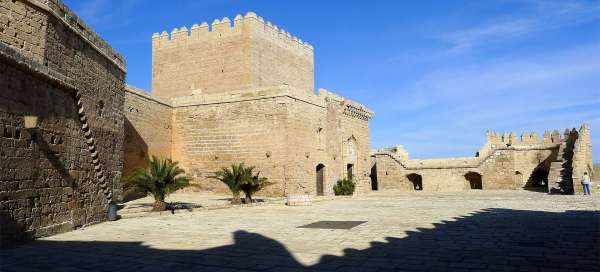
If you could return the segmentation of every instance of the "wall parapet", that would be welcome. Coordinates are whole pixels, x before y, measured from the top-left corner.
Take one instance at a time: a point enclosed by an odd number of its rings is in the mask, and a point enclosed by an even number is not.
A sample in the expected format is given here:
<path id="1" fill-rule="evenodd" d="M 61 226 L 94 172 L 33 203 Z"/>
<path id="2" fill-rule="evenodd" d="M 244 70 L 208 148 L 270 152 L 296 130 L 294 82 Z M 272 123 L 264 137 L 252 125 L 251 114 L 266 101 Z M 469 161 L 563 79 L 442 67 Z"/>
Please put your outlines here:
<path id="1" fill-rule="evenodd" d="M 251 89 L 232 91 L 227 93 L 207 94 L 193 94 L 188 96 L 176 97 L 167 102 L 155 97 L 143 90 L 130 85 L 125 86 L 126 91 L 146 98 L 172 108 L 214 104 L 227 103 L 232 103 L 244 101 L 275 98 L 278 97 L 287 97 L 324 108 L 328 102 L 335 101 L 340 103 L 343 107 L 343 113 L 347 116 L 360 119 L 364 121 L 368 121 L 374 117 L 374 112 L 370 110 L 361 104 L 321 88 L 318 95 L 311 94 L 301 89 L 295 88 L 285 84 L 280 86 L 267 87 L 258 89 Z"/>
<path id="2" fill-rule="evenodd" d="M 75 33 L 99 52 L 123 71 L 126 71 L 125 65 L 126 65 L 125 59 L 90 27 L 69 8 L 64 4 L 62 0 L 19 0 L 37 7 L 47 12 L 62 22 Z"/>
<path id="3" fill-rule="evenodd" d="M 546 130 L 544 134 L 544 140 L 540 141 L 536 132 L 523 132 L 520 138 L 517 138 L 516 133 L 512 132 L 499 133 L 488 130 L 486 134 L 487 136 L 487 141 L 480 150 L 476 157 L 449 158 L 433 159 L 409 159 L 408 154 L 403 147 L 399 148 L 398 147 L 378 149 L 372 156 L 382 155 L 386 155 L 393 158 L 405 168 L 410 170 L 431 169 L 464 168 L 477 168 L 486 160 L 495 154 L 499 151 L 506 150 L 520 151 L 535 150 L 547 150 L 556 149 L 568 139 L 572 133 L 578 134 L 582 132 L 587 133 L 588 127 L 584 124 L 578 133 L 576 129 L 566 129 L 563 137 L 556 129 L 552 132 Z"/>
<path id="4" fill-rule="evenodd" d="M 286 85 L 278 86 L 255 89 L 250 89 L 234 91 L 220 94 L 195 94 L 188 96 L 173 98 L 172 101 L 173 107 L 180 107 L 210 104 L 229 103 L 252 100 L 265 99 L 279 97 L 288 97 L 309 103 L 321 107 L 325 107 L 324 101 L 316 96 L 306 93 L 306 91 Z"/>
<path id="5" fill-rule="evenodd" d="M 170 33 L 166 31 L 159 32 L 152 34 L 153 46 L 156 50 L 164 47 L 175 46 L 182 41 L 198 41 L 222 37 L 222 35 L 233 35 L 241 33 L 247 24 L 254 23 L 258 26 L 257 33 L 273 37 L 283 45 L 287 47 L 295 47 L 309 52 L 313 52 L 313 46 L 307 42 L 297 37 L 282 29 L 252 12 L 249 12 L 244 15 L 237 14 L 233 21 L 226 17 L 219 19 L 215 19 L 210 25 L 207 21 L 200 24 L 195 24 L 189 29 L 184 26 L 180 28 L 174 28 Z"/>
<path id="6" fill-rule="evenodd" d="M 429 159 L 415 159 L 407 160 L 399 157 L 388 149 L 381 149 L 374 153 L 373 156 L 389 156 L 397 162 L 404 168 L 408 170 L 440 169 L 465 168 L 477 168 L 487 160 L 496 155 L 501 151 L 505 151 L 509 150 L 516 151 L 541 150 L 548 150 L 557 149 L 559 145 L 557 144 L 548 144 L 544 145 L 540 145 L 535 147 L 517 147 L 515 146 L 498 148 L 489 153 L 479 157 L 459 157 L 451 158 Z"/>
<path id="7" fill-rule="evenodd" d="M 344 109 L 343 114 L 352 118 L 356 118 L 364 121 L 368 121 L 374 117 L 375 113 L 369 109 L 365 106 L 357 102 L 339 95 L 326 89 L 319 88 L 318 92 L 318 96 L 323 98 L 326 101 L 334 101 L 339 103 L 343 105 Z"/>
<path id="8" fill-rule="evenodd" d="M 156 97 L 155 97 L 143 90 L 131 85 L 126 85 L 125 90 L 127 92 L 143 97 L 147 99 L 171 108 L 174 107 L 169 103 L 164 101 Z"/>

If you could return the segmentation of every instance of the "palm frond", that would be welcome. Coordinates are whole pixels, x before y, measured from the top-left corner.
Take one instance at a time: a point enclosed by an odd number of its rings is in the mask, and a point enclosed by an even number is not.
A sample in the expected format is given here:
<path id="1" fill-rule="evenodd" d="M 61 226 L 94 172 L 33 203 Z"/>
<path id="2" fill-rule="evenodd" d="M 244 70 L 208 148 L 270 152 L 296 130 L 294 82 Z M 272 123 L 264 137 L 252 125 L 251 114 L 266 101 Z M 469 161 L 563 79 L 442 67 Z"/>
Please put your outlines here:
<path id="1" fill-rule="evenodd" d="M 132 174 L 124 179 L 124 187 L 126 192 L 134 192 L 146 194 L 150 194 L 154 197 L 156 202 L 164 202 L 165 198 L 170 194 L 189 185 L 189 178 L 185 175 L 185 171 L 178 167 L 178 163 L 174 162 L 170 159 L 164 159 L 152 156 L 147 169 L 138 168 Z"/>

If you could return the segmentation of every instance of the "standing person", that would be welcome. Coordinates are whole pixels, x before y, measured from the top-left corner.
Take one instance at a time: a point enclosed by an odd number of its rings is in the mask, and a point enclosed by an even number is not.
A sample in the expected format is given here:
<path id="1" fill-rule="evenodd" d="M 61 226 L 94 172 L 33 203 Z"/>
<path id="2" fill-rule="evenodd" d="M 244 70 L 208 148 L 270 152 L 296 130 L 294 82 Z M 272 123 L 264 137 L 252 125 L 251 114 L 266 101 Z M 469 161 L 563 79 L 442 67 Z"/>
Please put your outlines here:
<path id="1" fill-rule="evenodd" d="M 584 174 L 581 182 L 583 187 L 584 195 L 591 195 L 590 189 L 590 185 L 591 181 L 590 182 L 590 177 L 587 172 L 584 172 Z"/>

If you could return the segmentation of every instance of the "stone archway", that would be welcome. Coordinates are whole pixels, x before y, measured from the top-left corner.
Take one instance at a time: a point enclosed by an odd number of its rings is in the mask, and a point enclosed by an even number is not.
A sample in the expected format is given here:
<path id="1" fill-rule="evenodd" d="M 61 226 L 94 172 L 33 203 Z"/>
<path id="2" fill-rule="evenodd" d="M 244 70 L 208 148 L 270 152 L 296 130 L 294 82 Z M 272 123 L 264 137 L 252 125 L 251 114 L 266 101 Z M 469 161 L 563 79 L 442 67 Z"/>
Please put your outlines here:
<path id="1" fill-rule="evenodd" d="M 412 183 L 413 189 L 417 191 L 423 190 L 423 180 L 421 175 L 414 173 L 413 173 L 406 176 L 408 180 Z"/>
<path id="2" fill-rule="evenodd" d="M 474 172 L 469 172 L 463 176 L 465 177 L 465 178 L 468 184 L 468 188 L 472 190 L 482 190 L 483 188 L 483 184 L 482 175 L 478 173 Z"/>
<path id="3" fill-rule="evenodd" d="M 322 196 L 324 195 L 324 191 L 325 171 L 325 165 L 323 164 L 318 164 L 316 167 L 316 195 L 318 196 Z"/>

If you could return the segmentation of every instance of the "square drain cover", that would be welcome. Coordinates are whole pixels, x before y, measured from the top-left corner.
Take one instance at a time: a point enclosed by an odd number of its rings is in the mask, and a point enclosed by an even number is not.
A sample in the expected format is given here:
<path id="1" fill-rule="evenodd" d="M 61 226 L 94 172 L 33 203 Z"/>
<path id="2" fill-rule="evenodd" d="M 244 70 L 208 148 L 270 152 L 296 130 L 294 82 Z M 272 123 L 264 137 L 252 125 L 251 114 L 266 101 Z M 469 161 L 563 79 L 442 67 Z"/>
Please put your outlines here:
<path id="1" fill-rule="evenodd" d="M 368 221 L 319 221 L 306 225 L 300 226 L 297 228 L 305 228 L 326 229 L 350 229 L 367 222 Z"/>

